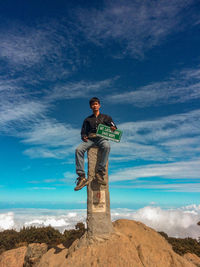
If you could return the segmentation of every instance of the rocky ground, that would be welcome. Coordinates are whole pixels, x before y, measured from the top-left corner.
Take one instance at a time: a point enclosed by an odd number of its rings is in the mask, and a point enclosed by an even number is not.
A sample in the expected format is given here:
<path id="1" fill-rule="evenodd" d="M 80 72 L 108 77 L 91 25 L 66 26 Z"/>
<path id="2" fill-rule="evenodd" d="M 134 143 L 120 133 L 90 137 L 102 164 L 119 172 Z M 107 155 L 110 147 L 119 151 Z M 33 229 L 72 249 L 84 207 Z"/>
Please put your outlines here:
<path id="1" fill-rule="evenodd" d="M 115 231 L 115 233 L 110 236 L 96 237 L 92 239 L 88 240 L 85 234 L 81 239 L 75 241 L 69 249 L 66 248 L 61 245 L 48 250 L 46 244 L 31 244 L 27 247 L 22 247 L 4 252 L 0 257 L 0 267 L 84 267 L 97 267 L 164 267 L 189 267 L 200 266 L 200 258 L 193 254 L 187 253 L 183 257 L 175 253 L 172 249 L 170 244 L 158 233 L 154 230 L 139 222 L 128 220 L 118 220 L 113 223 Z"/>

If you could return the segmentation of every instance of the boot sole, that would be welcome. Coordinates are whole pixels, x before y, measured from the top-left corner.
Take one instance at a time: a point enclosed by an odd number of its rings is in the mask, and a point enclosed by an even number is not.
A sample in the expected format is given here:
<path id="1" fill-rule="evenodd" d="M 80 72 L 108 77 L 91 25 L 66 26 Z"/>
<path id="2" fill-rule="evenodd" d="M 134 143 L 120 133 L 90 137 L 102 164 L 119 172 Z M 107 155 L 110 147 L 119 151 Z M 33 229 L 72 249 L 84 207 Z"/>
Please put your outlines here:
<path id="1" fill-rule="evenodd" d="M 80 187 L 77 188 L 76 186 L 74 189 L 74 191 L 76 191 L 80 190 L 84 187 L 89 184 L 89 181 L 88 181 Z"/>

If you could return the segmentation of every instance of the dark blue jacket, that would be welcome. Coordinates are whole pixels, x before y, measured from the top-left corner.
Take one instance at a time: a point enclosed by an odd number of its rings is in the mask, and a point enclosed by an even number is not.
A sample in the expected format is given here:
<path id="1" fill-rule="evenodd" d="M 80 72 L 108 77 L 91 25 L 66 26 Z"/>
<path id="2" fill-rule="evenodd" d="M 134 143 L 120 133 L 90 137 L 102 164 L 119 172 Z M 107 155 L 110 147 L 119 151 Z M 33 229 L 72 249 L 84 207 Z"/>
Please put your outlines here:
<path id="1" fill-rule="evenodd" d="M 100 113 L 98 117 L 94 117 L 96 116 L 93 114 L 85 119 L 82 126 L 81 133 L 81 137 L 82 139 L 85 135 L 86 136 L 88 137 L 90 133 L 96 133 L 97 129 L 99 124 L 103 124 L 109 126 L 113 126 L 117 128 L 111 117 L 107 115 L 103 114 Z"/>

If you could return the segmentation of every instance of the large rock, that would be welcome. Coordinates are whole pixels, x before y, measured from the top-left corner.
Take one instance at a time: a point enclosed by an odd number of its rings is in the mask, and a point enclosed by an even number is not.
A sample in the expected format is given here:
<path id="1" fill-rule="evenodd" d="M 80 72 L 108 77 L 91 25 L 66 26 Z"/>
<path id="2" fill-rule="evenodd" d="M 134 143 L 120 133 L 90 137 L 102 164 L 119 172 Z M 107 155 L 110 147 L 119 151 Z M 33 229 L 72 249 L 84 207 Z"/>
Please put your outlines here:
<path id="1" fill-rule="evenodd" d="M 5 252 L 0 255 L 0 267 L 20 267 L 27 266 L 27 260 L 24 264 L 25 253 L 30 266 L 39 267 L 91 267 L 125 267 L 123 266 L 132 267 L 191 267 L 200 266 L 200 258 L 193 254 L 187 253 L 182 257 L 173 251 L 170 244 L 159 234 L 154 230 L 139 222 L 128 220 L 119 220 L 113 223 L 115 233 L 111 234 L 108 238 L 96 239 L 89 243 L 82 241 L 88 239 L 84 235 L 80 240 L 76 240 L 69 249 L 67 249 L 61 245 L 47 251 L 47 244 L 29 244 L 29 250 L 25 247 L 10 250 Z"/>
<path id="2" fill-rule="evenodd" d="M 24 263 L 24 267 L 32 267 L 37 265 L 37 264 L 40 260 L 42 256 L 46 253 L 48 248 L 47 244 L 43 243 L 31 243 L 33 244 L 29 244 L 25 255 Z"/>
<path id="3" fill-rule="evenodd" d="M 199 257 L 195 254 L 190 253 L 186 253 L 185 255 L 184 253 L 184 258 L 191 262 L 197 266 L 200 267 L 200 257 Z"/>
<path id="4" fill-rule="evenodd" d="M 23 267 L 25 254 L 28 247 L 24 246 L 22 247 L 21 247 L 14 249 L 3 252 L 0 256 L 0 267 Z"/>
<path id="5" fill-rule="evenodd" d="M 44 254 L 41 260 L 37 266 L 38 267 L 58 267 L 64 265 L 62 264 L 66 262 L 66 256 L 68 251 L 69 250 L 61 246 L 58 246 L 58 247 L 50 249 L 46 254 Z"/>
<path id="6" fill-rule="evenodd" d="M 52 249 L 43 256 L 38 267 L 81 267 L 85 266 L 102 267 L 108 266 L 109 267 L 122 267 L 126 266 L 135 267 L 194 267 L 196 265 L 177 254 L 173 251 L 170 244 L 159 234 L 154 230 L 139 222 L 128 220 L 119 220 L 113 223 L 115 231 L 108 239 L 97 240 L 90 244 L 82 242 L 85 237 L 80 240 L 76 240 L 69 249 L 63 249 L 59 253 Z"/>

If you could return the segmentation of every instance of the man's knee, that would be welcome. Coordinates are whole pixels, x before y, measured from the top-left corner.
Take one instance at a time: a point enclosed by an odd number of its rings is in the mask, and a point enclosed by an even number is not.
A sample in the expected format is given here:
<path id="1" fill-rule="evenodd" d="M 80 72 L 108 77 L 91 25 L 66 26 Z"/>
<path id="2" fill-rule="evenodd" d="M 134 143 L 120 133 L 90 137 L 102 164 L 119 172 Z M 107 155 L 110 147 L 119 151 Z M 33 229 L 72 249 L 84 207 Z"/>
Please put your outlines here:
<path id="1" fill-rule="evenodd" d="M 87 142 L 87 143 L 84 142 L 82 143 L 75 149 L 75 153 L 78 154 L 83 154 L 88 150 L 91 145 L 91 144 Z"/>
<path id="2" fill-rule="evenodd" d="M 80 154 L 85 152 L 82 146 L 80 144 L 75 150 L 76 155 L 77 154 Z"/>
<path id="3" fill-rule="evenodd" d="M 107 141 L 108 142 L 104 142 L 102 146 L 102 148 L 108 151 L 110 151 L 110 143 Z"/>

